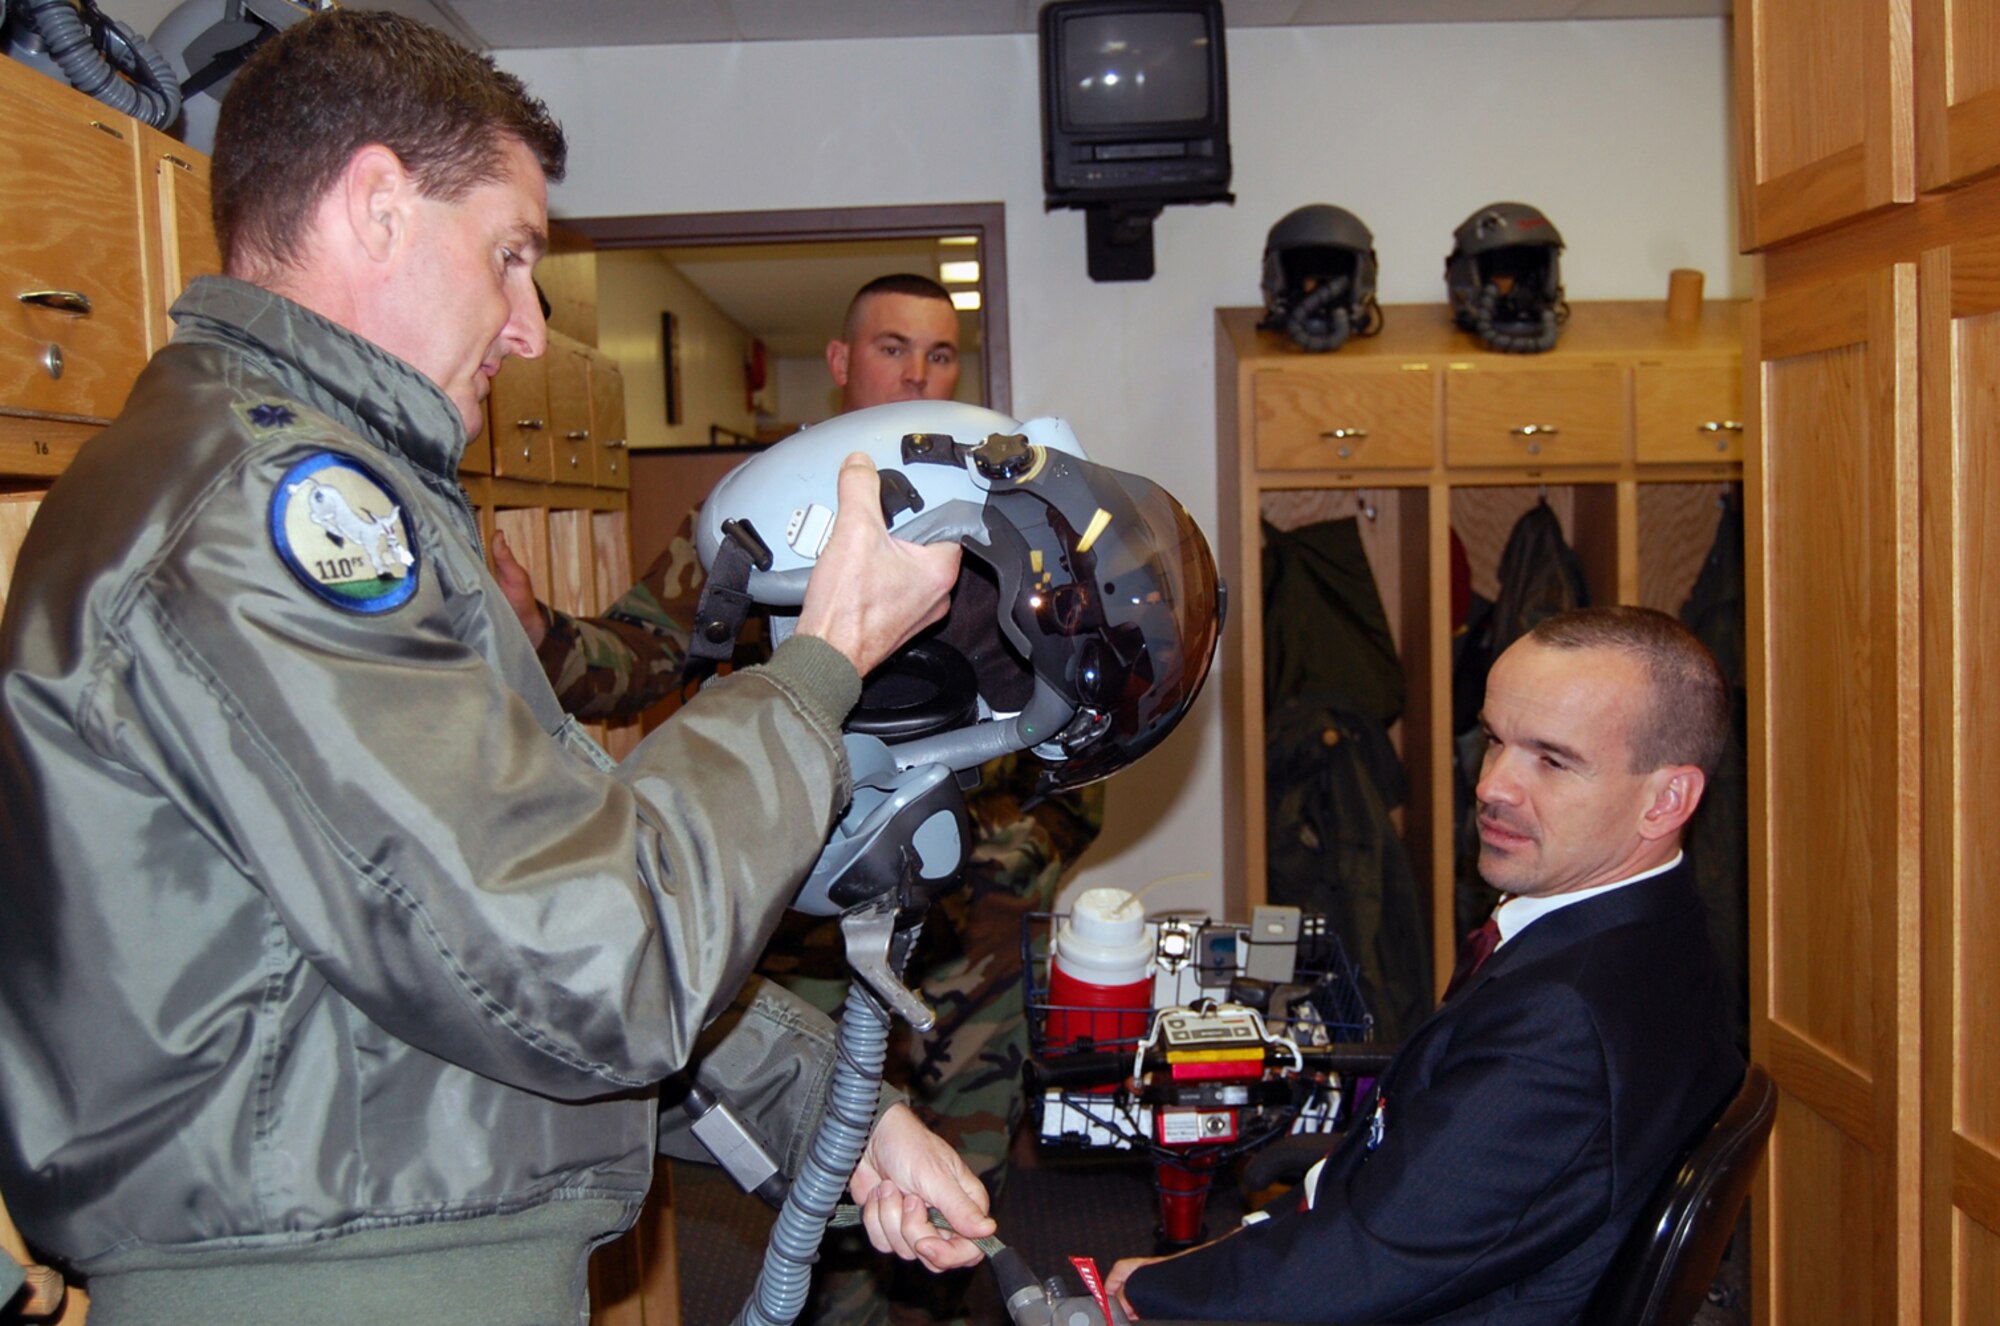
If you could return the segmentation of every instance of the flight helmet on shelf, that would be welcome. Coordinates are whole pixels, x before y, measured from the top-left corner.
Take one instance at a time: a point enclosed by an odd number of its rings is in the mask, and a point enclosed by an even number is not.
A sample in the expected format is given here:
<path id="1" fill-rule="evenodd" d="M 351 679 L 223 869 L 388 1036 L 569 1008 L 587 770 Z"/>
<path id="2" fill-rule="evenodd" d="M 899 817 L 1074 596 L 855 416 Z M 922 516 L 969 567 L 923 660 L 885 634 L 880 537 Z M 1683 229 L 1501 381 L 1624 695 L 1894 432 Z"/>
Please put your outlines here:
<path id="1" fill-rule="evenodd" d="M 1512 353 L 1537 353 L 1552 349 L 1569 314 L 1560 277 L 1559 255 L 1564 246 L 1559 232 L 1541 211 L 1524 203 L 1498 202 L 1479 208 L 1454 231 L 1455 246 L 1446 261 L 1445 278 L 1456 324 L 1494 349 Z"/>
<path id="2" fill-rule="evenodd" d="M 1337 350 L 1353 335 L 1370 336 L 1381 330 L 1382 320 L 1376 297 L 1377 261 L 1371 232 L 1352 212 L 1329 204 L 1309 204 L 1293 210 L 1270 227 L 1264 252 L 1262 286 L 1266 315 L 1259 328 L 1281 331 L 1304 350 L 1318 352 Z"/>

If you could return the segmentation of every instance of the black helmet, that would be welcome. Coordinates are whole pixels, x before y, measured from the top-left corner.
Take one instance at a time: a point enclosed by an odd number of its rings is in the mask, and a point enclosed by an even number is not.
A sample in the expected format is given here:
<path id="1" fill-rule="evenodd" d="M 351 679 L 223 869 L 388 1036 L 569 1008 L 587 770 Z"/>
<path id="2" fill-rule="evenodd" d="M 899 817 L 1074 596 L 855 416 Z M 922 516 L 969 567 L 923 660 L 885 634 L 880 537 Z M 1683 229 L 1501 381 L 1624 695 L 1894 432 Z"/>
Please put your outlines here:
<path id="1" fill-rule="evenodd" d="M 1447 259 L 1445 277 L 1457 326 L 1480 337 L 1493 349 L 1519 354 L 1551 350 L 1568 315 L 1560 277 L 1558 256 L 1564 246 L 1560 234 L 1541 211 L 1524 203 L 1497 202 L 1478 209 L 1454 231 L 1455 247 Z"/>
<path id="2" fill-rule="evenodd" d="M 1381 315 L 1376 299 L 1377 262 L 1371 232 L 1352 212 L 1328 204 L 1311 204 L 1294 209 L 1270 228 L 1264 253 L 1262 288 L 1267 313 L 1259 327 L 1282 331 L 1304 350 L 1319 352 L 1337 350 L 1352 335 L 1373 335 L 1381 329 Z"/>

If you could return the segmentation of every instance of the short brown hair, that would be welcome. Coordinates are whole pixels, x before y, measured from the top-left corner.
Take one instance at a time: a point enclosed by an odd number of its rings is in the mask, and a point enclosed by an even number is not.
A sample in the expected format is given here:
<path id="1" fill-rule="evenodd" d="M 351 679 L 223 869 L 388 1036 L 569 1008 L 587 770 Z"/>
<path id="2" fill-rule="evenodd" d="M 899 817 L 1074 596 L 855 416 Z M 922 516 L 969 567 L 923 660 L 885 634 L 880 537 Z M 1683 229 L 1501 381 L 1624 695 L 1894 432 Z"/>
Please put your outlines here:
<path id="1" fill-rule="evenodd" d="M 212 213 L 226 267 L 234 271 L 239 258 L 284 263 L 295 259 L 310 216 L 356 151 L 376 143 L 394 152 L 429 197 L 450 201 L 502 176 L 505 142 L 516 139 L 536 158 L 549 181 L 561 180 L 566 162 L 566 138 L 542 102 L 530 96 L 521 80 L 450 37 L 408 17 L 385 11 L 327 10 L 310 16 L 264 42 L 233 80 L 219 113 L 212 173 Z"/>
<path id="2" fill-rule="evenodd" d="M 867 300 L 878 295 L 902 295 L 916 298 L 935 300 L 950 304 L 951 298 L 949 291 L 935 280 L 917 273 L 893 273 L 875 278 L 861 287 L 852 298 L 844 317 L 842 339 L 851 342 L 855 334 L 860 309 Z"/>
<path id="3" fill-rule="evenodd" d="M 1631 734 L 1633 773 L 1644 773 L 1669 765 L 1692 765 L 1713 776 L 1729 736 L 1730 706 L 1727 682 L 1714 656 L 1686 626 L 1665 612 L 1628 605 L 1583 608 L 1554 615 L 1536 624 L 1526 636 L 1542 646 L 1559 649 L 1612 648 L 1641 663 L 1651 684 L 1650 718 Z"/>

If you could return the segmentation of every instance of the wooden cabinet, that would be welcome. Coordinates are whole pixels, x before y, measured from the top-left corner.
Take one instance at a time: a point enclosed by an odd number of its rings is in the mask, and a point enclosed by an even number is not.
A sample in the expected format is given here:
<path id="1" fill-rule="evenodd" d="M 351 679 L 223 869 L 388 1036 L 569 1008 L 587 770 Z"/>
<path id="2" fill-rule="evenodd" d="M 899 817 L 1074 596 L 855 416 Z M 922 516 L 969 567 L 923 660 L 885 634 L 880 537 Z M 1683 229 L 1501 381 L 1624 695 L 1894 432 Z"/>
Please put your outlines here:
<path id="1" fill-rule="evenodd" d="M 462 471 L 536 483 L 629 489 L 630 479 L 625 433 L 622 377 L 615 359 L 564 334 L 550 331 L 547 352 L 538 359 L 508 358 L 495 380 L 487 405 L 488 427 L 460 462 Z"/>
<path id="2" fill-rule="evenodd" d="M 487 405 L 489 448 L 482 452 L 470 447 L 461 463 L 461 480 L 478 508 L 487 534 L 501 530 L 526 569 L 542 602 L 573 616 L 599 616 L 634 583 L 626 514 L 630 476 L 625 461 L 622 381 L 614 359 L 562 333 L 550 332 L 547 353 L 534 360 L 510 358 L 496 378 Z M 643 734 L 639 724 L 591 725 L 592 734 L 617 757 L 629 751 Z M 491 472 L 476 472 L 485 457 L 490 457 Z"/>
<path id="3" fill-rule="evenodd" d="M 619 364 L 607 354 L 592 348 L 587 351 L 590 367 L 591 420 L 593 460 L 593 482 L 600 487 L 628 490 L 632 484 L 622 374 Z"/>
<path id="4" fill-rule="evenodd" d="M 567 484 L 589 484 L 595 481 L 595 448 L 592 442 L 590 372 L 587 348 L 551 334 L 545 365 L 548 384 L 552 473 L 556 482 Z"/>
<path id="5" fill-rule="evenodd" d="M 1920 186 L 1928 191 L 1965 183 L 2000 168 L 2000 9 L 1988 0 L 1919 0 L 1916 31 Z"/>
<path id="6" fill-rule="evenodd" d="M 167 311 L 183 289 L 197 276 L 220 274 L 224 266 L 213 227 L 208 159 L 152 128 L 139 125 L 142 182 L 154 189 L 157 223 L 146 228 L 150 250 L 149 265 L 159 273 L 152 312 L 155 350 L 171 339 L 172 323 Z"/>
<path id="7" fill-rule="evenodd" d="M 493 475 L 531 483 L 552 483 L 554 470 L 550 425 L 550 403 L 545 359 L 508 358 L 493 381 L 487 404 L 489 453 Z"/>
<path id="8" fill-rule="evenodd" d="M 1867 214 L 1913 197 L 1915 170 L 1914 109 L 1909 96 L 1912 72 L 1911 0 L 1743 0 L 1734 8 L 1742 239 L 1745 249 L 1761 247 Z"/>
<path id="9" fill-rule="evenodd" d="M 0 403 L 7 411 L 102 422 L 117 413 L 151 349 L 136 123 L 13 61 L 0 62 L 0 212 L 7 220 L 0 242 Z"/>
<path id="10" fill-rule="evenodd" d="M 1865 127 L 1846 163 L 1873 183 L 1806 226 L 1768 225 L 1766 182 L 1745 200 L 1743 235 L 1757 249 L 1759 299 L 1746 336 L 1748 453 L 1752 638 L 1761 642 L 1750 700 L 1766 739 L 1751 752 L 1753 1053 L 1770 1067 L 1782 1094 L 1769 1160 L 1754 1198 L 1756 1319 L 1774 1326 L 1853 1322 L 1943 1325 L 1992 1321 L 2000 1279 L 2000 1028 L 1982 975 L 2000 961 L 2000 915 L 1991 902 L 2000 825 L 1985 808 L 1996 791 L 1989 678 L 2000 555 L 1987 532 L 2000 516 L 2000 486 L 1987 459 L 2000 421 L 2000 4 L 1993 0 L 1846 0 L 1837 6 L 1738 0 L 1737 68 L 1801 70 L 1792 84 L 1752 81 L 1760 105 L 1745 121 L 1747 149 L 1770 155 L 1775 125 L 1799 134 L 1842 93 L 1856 102 L 1845 124 Z"/>
<path id="11" fill-rule="evenodd" d="M 1912 1286 L 1882 1273 L 1873 1250 L 1917 1223 L 1915 1172 L 1916 1063 L 1897 1049 L 1915 1043 L 1917 1004 L 1899 996 L 1915 986 L 1918 952 L 1918 840 L 1903 830 L 1890 788 L 1916 786 L 1916 731 L 1899 719 L 1918 702 L 1917 467 L 1913 265 L 1894 264 L 1765 299 L 1752 333 L 1763 397 L 1763 447 L 1751 470 L 1764 515 L 1760 541 L 1752 544 L 1753 638 L 1767 645 L 1753 674 L 1753 729 L 1763 734 L 1751 788 L 1760 872 L 1751 915 L 1767 954 L 1756 1055 L 1783 1085 L 1782 1146 L 1772 1147 L 1764 1183 L 1794 1251 L 1770 1265 L 1768 1290 L 1788 1322 L 1902 1321 Z"/>
<path id="12" fill-rule="evenodd" d="M 1618 462 L 1625 453 L 1627 368 L 1615 361 L 1560 368 L 1523 364 L 1514 359 L 1496 357 L 1490 363 L 1455 362 L 1446 374 L 1445 457 L 1448 466 L 1539 466 Z"/>
<path id="13" fill-rule="evenodd" d="M 1428 362 L 1334 375 L 1275 367 L 1258 375 L 1255 385 L 1255 460 L 1262 470 L 1393 469 L 1431 466 L 1436 458 L 1438 428 L 1438 373 Z"/>
<path id="14" fill-rule="evenodd" d="M 1635 459 L 1647 463 L 1720 461 L 1739 462 L 1743 459 L 1742 371 L 1739 364 L 1673 364 L 1644 360 L 1633 369 L 1633 396 Z"/>
<path id="15" fill-rule="evenodd" d="M 1921 255 L 1918 299 L 1922 538 L 1919 553 L 1923 821 L 1921 926 L 1923 1079 L 1921 1117 L 1924 1226 L 1939 1233 L 1925 1240 L 1924 1319 L 1944 1324 L 1989 1320 L 2000 1297 L 2000 1004 L 1992 998 L 1990 976 L 2000 963 L 2000 835 L 1993 830 L 1991 807 L 2000 801 L 2000 744 L 1992 741 L 1993 715 L 2000 712 L 2000 671 L 1991 661 L 2000 630 L 2000 469 L 1992 444 L 2000 435 L 2000 236 L 1989 233 Z"/>
<path id="16" fill-rule="evenodd" d="M 1455 950 L 1450 541 L 1456 531 L 1469 556 L 1475 589 L 1495 594 L 1499 554 L 1514 523 L 1531 505 L 1549 503 L 1584 562 L 1593 601 L 1642 603 L 1672 611 L 1685 599 L 1715 533 L 1718 495 L 1740 478 L 1741 359 L 1736 305 L 1713 302 L 1691 323 L 1669 323 L 1662 302 L 1578 303 L 1555 351 L 1535 356 L 1499 355 L 1456 329 L 1444 305 L 1391 306 L 1382 333 L 1315 356 L 1256 328 L 1257 309 L 1217 312 L 1219 560 L 1231 594 L 1223 651 L 1226 910 L 1243 915 L 1266 898 L 1262 524 L 1284 528 L 1353 514 L 1404 668 L 1409 699 L 1392 732 L 1412 784 L 1402 829 L 1417 875 L 1430 889 L 1435 967 L 1442 981 Z"/>

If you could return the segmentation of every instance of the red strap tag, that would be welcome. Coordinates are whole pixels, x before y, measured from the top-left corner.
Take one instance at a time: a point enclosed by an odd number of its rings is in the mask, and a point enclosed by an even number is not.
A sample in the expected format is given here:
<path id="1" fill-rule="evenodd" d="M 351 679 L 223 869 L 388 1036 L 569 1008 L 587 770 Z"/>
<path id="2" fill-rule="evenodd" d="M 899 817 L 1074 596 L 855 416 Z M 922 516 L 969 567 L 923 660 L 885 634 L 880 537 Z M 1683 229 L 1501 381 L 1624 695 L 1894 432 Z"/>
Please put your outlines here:
<path id="1" fill-rule="evenodd" d="M 1070 1259 L 1086 1288 L 1097 1303 L 1107 1323 L 1114 1320 L 1099 1271 L 1093 1258 L 1077 1256 Z"/>

